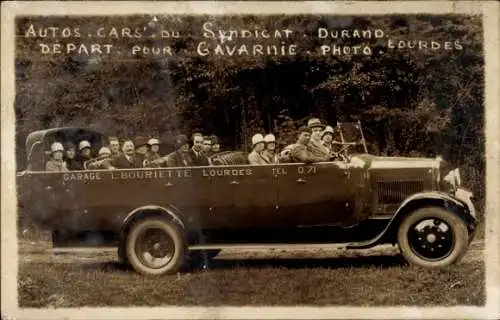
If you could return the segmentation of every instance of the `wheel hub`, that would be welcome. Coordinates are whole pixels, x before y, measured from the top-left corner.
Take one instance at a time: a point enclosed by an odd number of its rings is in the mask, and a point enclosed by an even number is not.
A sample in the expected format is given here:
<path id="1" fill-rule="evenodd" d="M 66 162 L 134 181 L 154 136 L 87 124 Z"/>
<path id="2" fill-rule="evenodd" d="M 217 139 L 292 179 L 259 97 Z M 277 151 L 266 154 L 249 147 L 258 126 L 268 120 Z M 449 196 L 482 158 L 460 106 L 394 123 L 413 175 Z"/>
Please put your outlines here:
<path id="1" fill-rule="evenodd" d="M 151 268 L 160 268 L 168 264 L 173 257 L 173 254 L 175 250 L 173 242 L 167 233 L 160 229 L 149 229 L 139 236 L 136 247 L 137 256 L 141 259 L 142 263 Z"/>
<path id="2" fill-rule="evenodd" d="M 417 222 L 410 229 L 408 235 L 408 240 L 411 247 L 414 252 L 421 257 L 427 260 L 438 260 L 443 258 L 450 254 L 453 248 L 453 235 L 451 229 L 447 223 L 441 220 L 428 218 Z"/>
<path id="3" fill-rule="evenodd" d="M 427 235 L 427 241 L 430 243 L 434 243 L 436 240 L 436 235 L 432 233 L 431 233 Z"/>

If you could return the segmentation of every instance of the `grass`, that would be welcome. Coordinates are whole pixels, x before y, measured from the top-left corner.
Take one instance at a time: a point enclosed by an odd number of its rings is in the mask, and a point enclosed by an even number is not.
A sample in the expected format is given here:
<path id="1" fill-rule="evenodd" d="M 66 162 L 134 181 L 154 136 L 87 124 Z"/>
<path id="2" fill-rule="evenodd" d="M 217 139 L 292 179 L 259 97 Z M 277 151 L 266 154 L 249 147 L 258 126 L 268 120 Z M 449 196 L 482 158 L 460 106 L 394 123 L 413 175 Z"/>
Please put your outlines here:
<path id="1" fill-rule="evenodd" d="M 176 275 L 157 278 L 144 277 L 113 262 L 63 263 L 49 263 L 43 262 L 21 263 L 19 273 L 19 307 L 53 307 L 154 306 L 180 305 L 191 306 L 241 306 L 245 305 L 260 306 L 274 306 L 311 305 L 315 306 L 338 305 L 367 306 L 411 305 L 422 306 L 445 305 L 481 305 L 485 304 L 484 262 L 475 260 L 466 262 L 444 269 L 432 270 L 406 266 L 399 256 L 370 256 L 353 258 L 287 259 L 244 259 L 240 260 L 222 259 L 213 260 L 209 270 L 198 269 Z"/>
<path id="2" fill-rule="evenodd" d="M 177 275 L 154 278 L 144 277 L 118 264 L 115 256 L 103 255 L 93 255 L 90 259 L 69 255 L 53 260 L 46 251 L 50 246 L 47 241 L 50 237 L 44 233 L 34 233 L 29 229 L 19 237 L 21 262 L 19 266 L 18 288 L 20 307 L 44 308 L 49 307 L 84 307 L 153 306 L 181 305 L 186 306 L 293 306 L 297 305 L 324 306 L 400 306 L 404 305 L 423 306 L 485 305 L 485 265 L 480 256 L 483 246 L 484 228 L 481 224 L 476 237 L 477 243 L 473 243 L 462 263 L 443 269 L 427 269 L 407 266 L 400 256 L 383 251 L 371 250 L 369 255 L 340 253 L 326 256 L 322 253 L 296 252 L 287 255 L 276 252 L 267 255 L 243 253 L 222 255 L 210 263 L 208 270 L 193 269 Z"/>

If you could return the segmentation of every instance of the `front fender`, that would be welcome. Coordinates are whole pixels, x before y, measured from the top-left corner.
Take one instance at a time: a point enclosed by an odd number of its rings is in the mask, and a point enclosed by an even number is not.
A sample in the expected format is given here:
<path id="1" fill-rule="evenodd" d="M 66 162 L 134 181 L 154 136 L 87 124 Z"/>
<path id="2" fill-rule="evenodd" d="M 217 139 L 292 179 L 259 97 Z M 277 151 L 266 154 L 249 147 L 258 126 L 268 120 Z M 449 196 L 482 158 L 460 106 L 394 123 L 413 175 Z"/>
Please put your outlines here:
<path id="1" fill-rule="evenodd" d="M 470 234 L 473 234 L 477 225 L 477 220 L 475 216 L 475 210 L 471 200 L 468 204 L 463 200 L 443 192 L 435 191 L 431 192 L 424 192 L 415 194 L 404 200 L 395 212 L 382 232 L 372 239 L 361 243 L 353 243 L 346 246 L 349 248 L 355 248 L 359 249 L 372 247 L 382 243 L 395 243 L 397 231 L 400 224 L 405 216 L 419 208 L 430 206 L 437 206 L 456 213 L 458 217 L 462 219 L 466 224 Z"/>
<path id="2" fill-rule="evenodd" d="M 406 199 L 399 207 L 396 211 L 393 218 L 392 221 L 402 214 L 409 211 L 413 211 L 416 204 L 418 208 L 420 204 L 424 204 L 428 202 L 432 204 L 440 203 L 443 208 L 454 212 L 468 224 L 476 222 L 476 212 L 472 201 L 470 200 L 471 194 L 463 193 L 457 191 L 456 195 L 452 196 L 448 193 L 437 191 L 430 192 L 424 192 L 415 194 Z"/>

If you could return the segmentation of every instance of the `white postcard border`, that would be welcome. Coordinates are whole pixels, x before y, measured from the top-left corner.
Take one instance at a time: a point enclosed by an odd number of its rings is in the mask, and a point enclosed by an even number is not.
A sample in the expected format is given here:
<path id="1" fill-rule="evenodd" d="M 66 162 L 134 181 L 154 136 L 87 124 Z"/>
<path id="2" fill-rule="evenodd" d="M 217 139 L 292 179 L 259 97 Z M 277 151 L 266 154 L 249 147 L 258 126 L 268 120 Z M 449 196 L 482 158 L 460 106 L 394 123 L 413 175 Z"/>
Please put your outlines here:
<path id="1" fill-rule="evenodd" d="M 406 1 L 312 2 L 257 2 L 253 1 L 235 2 L 136 2 L 132 1 L 94 2 L 80 2 L 34 1 L 30 2 L 2 2 L 2 43 L 1 150 L 1 177 L 2 199 L 1 205 L 2 245 L 1 255 L 2 279 L 2 317 L 9 319 L 41 319 L 69 317 L 73 319 L 107 318 L 112 319 L 135 319 L 145 317 L 149 319 L 172 318 L 187 318 L 191 319 L 212 318 L 232 319 L 251 318 L 275 319 L 282 318 L 306 319 L 315 318 L 371 318 L 375 319 L 392 318 L 445 318 L 498 318 L 500 314 L 500 248 L 499 244 L 500 210 L 500 131 L 499 42 L 499 4 L 492 1 Z M 95 308 L 61 309 L 20 309 L 17 305 L 17 273 L 18 269 L 16 212 L 15 127 L 14 103 L 15 95 L 15 79 L 14 58 L 15 48 L 14 17 L 20 15 L 77 15 L 174 14 L 232 14 L 243 12 L 249 14 L 354 14 L 358 15 L 381 14 L 407 14 L 418 13 L 441 14 L 451 13 L 482 14 L 484 31 L 486 96 L 485 119 L 487 172 L 486 230 L 485 234 L 486 288 L 487 301 L 485 307 L 308 307 L 213 307 Z"/>

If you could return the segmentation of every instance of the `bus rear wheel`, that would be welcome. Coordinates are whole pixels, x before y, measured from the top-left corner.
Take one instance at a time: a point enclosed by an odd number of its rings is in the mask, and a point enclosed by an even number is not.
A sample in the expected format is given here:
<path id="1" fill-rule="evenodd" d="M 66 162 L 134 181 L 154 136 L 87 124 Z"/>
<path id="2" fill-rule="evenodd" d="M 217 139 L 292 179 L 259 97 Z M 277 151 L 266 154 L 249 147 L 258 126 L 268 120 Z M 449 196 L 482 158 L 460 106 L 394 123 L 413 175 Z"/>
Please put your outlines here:
<path id="1" fill-rule="evenodd" d="M 150 276 L 154 276 L 177 273 L 185 263 L 185 244 L 183 235 L 178 226 L 165 219 L 157 217 L 152 217 L 140 220 L 133 224 L 126 238 L 124 259 L 139 273 Z"/>

